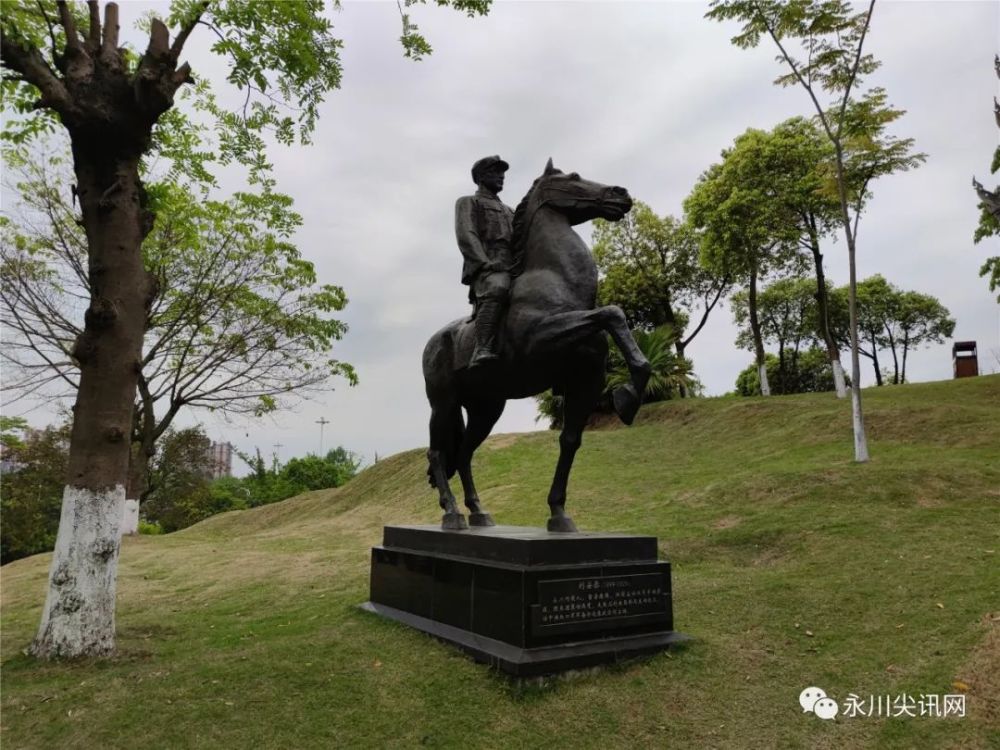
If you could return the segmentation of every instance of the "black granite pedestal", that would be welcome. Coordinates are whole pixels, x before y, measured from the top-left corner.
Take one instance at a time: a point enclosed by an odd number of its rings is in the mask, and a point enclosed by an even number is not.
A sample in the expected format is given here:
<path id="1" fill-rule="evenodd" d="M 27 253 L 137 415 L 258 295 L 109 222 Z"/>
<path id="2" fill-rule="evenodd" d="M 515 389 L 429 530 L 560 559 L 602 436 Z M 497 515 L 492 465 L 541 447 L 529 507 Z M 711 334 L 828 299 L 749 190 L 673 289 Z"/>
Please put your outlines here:
<path id="1" fill-rule="evenodd" d="M 673 631 L 670 564 L 657 559 L 656 537 L 603 533 L 553 533 L 530 527 L 499 526 L 447 532 L 436 526 L 386 526 L 382 545 L 372 549 L 370 600 L 362 608 L 413 627 L 460 647 L 477 659 L 516 676 L 532 676 L 588 667 L 661 650 L 688 637 Z"/>

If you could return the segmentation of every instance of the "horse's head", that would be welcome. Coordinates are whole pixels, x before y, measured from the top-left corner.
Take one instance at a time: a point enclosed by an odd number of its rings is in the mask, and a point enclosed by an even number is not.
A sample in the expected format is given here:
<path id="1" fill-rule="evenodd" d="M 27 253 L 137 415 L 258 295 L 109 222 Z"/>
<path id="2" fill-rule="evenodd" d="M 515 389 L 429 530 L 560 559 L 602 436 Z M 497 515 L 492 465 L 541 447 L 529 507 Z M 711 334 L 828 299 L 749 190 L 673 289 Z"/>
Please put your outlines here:
<path id="1" fill-rule="evenodd" d="M 592 219 L 599 218 L 615 221 L 622 219 L 632 207 L 632 200 L 625 188 L 617 186 L 609 186 L 582 178 L 579 174 L 574 172 L 567 174 L 555 168 L 550 157 L 542 174 L 535 187 L 535 194 L 539 204 L 543 203 L 566 215 L 572 225 L 579 224 Z"/>

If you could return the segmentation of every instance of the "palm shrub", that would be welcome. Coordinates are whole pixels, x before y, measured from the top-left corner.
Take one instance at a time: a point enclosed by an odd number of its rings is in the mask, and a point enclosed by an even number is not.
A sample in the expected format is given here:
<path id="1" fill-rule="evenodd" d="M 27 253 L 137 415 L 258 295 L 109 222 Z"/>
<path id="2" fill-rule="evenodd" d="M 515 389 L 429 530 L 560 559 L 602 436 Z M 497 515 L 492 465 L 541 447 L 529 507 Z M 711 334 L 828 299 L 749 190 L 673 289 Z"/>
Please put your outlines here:
<path id="1" fill-rule="evenodd" d="M 693 373 L 693 364 L 690 359 L 678 355 L 675 350 L 676 333 L 673 327 L 668 324 L 649 331 L 638 329 L 632 332 L 638 346 L 651 365 L 651 374 L 643 398 L 645 403 L 667 400 L 680 394 L 682 388 L 689 393 L 697 393 L 702 386 Z M 616 347 L 612 347 L 609 355 L 607 384 L 601 402 L 610 408 L 610 397 L 614 389 L 630 382 L 630 374 L 624 358 Z"/>
<path id="2" fill-rule="evenodd" d="M 651 365 L 651 376 L 647 384 L 643 397 L 645 403 L 667 400 L 678 396 L 683 388 L 689 396 L 700 392 L 702 386 L 693 373 L 693 364 L 690 359 L 678 355 L 675 350 L 676 334 L 672 326 L 664 325 L 650 331 L 636 329 L 633 333 L 636 343 Z M 609 339 L 609 351 L 606 387 L 595 409 L 595 414 L 609 414 L 613 412 L 611 395 L 614 389 L 630 382 L 630 374 L 623 356 Z M 562 429 L 563 398 L 549 390 L 535 397 L 539 414 L 536 420 L 547 419 L 551 429 Z"/>

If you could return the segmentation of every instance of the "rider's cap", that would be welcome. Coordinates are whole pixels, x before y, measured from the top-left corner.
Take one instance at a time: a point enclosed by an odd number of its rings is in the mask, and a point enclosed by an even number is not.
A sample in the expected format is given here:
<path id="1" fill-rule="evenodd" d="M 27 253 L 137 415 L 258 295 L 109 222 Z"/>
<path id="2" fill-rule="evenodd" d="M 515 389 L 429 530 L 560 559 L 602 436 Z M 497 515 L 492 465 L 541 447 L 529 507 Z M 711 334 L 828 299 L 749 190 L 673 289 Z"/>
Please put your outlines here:
<path id="1" fill-rule="evenodd" d="M 479 159 L 472 167 L 471 173 L 473 181 L 478 184 L 481 173 L 494 166 L 499 165 L 506 172 L 509 168 L 509 164 L 497 155 L 493 155 Z"/>

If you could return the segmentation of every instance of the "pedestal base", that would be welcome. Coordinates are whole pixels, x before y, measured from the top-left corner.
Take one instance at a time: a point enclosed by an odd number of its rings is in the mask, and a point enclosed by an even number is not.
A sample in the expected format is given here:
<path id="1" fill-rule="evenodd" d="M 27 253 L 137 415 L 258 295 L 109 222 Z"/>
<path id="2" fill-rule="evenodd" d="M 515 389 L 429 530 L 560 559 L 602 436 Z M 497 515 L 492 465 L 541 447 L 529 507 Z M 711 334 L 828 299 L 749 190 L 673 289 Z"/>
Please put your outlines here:
<path id="1" fill-rule="evenodd" d="M 673 631 L 670 562 L 657 560 L 656 537 L 598 533 L 552 533 L 536 528 L 501 526 L 447 532 L 433 526 L 385 527 L 383 545 L 372 549 L 371 598 L 362 608 L 429 633 L 514 676 L 532 676 L 588 667 L 661 650 L 688 637 Z"/>

